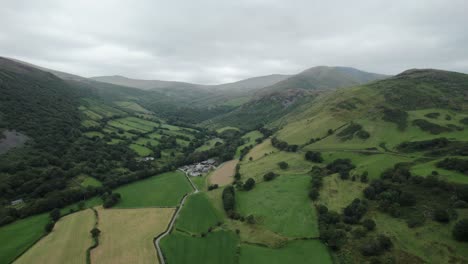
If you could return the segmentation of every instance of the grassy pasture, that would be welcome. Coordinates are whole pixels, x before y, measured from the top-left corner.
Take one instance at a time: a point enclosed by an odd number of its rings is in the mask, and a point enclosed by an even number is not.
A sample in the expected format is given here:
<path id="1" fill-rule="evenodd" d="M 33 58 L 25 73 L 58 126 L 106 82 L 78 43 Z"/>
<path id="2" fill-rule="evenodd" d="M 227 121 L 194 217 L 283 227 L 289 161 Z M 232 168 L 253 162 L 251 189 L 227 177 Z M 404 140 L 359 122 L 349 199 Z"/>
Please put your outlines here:
<path id="1" fill-rule="evenodd" d="M 89 119 L 85 119 L 87 120 L 84 120 L 81 122 L 82 126 L 87 127 L 92 127 L 99 126 L 99 122 L 98 124 L 96 121 Z"/>
<path id="2" fill-rule="evenodd" d="M 149 143 L 153 146 L 157 146 L 161 143 L 157 140 L 153 139 L 144 137 L 140 137 L 139 139 L 134 142 L 135 144 L 143 146 L 146 146 L 147 143 Z"/>
<path id="3" fill-rule="evenodd" d="M 240 155 L 240 151 L 244 148 L 250 145 L 256 145 L 256 139 L 264 137 L 263 136 L 263 134 L 256 130 L 255 130 L 248 133 L 241 137 L 247 142 L 237 148 L 236 153 L 236 155 L 237 159 Z"/>
<path id="4" fill-rule="evenodd" d="M 136 152 L 139 156 L 143 157 L 151 155 L 153 153 L 152 150 L 146 147 L 139 145 L 135 144 L 131 144 L 129 145 L 130 149 L 131 149 Z"/>
<path id="5" fill-rule="evenodd" d="M 176 171 L 178 172 L 170 172 L 154 176 L 150 178 L 139 181 L 117 188 L 114 192 L 120 193 L 122 197 L 121 201 L 115 206 L 118 208 L 130 208 L 153 207 L 163 206 L 174 207 L 179 203 L 181 198 L 187 193 L 191 191 L 192 187 L 182 172 Z"/>
<path id="6" fill-rule="evenodd" d="M 396 249 L 404 251 L 417 256 L 428 263 L 468 263 L 468 244 L 459 242 L 453 239 L 451 232 L 455 222 L 455 220 L 448 224 L 443 224 L 433 221 L 427 221 L 423 226 L 415 228 L 409 228 L 403 220 L 391 217 L 382 213 L 375 212 L 372 216 L 377 225 L 377 231 L 386 234 L 391 237 Z M 459 218 L 468 218 L 468 209 L 458 210 Z"/>
<path id="7" fill-rule="evenodd" d="M 96 131 L 91 131 L 89 132 L 85 132 L 84 135 L 89 138 L 100 137 L 98 138 L 103 138 L 104 136 L 105 135 L 100 132 Z"/>
<path id="8" fill-rule="evenodd" d="M 99 246 L 91 251 L 91 263 L 158 263 L 156 251 L 153 242 L 153 238 L 165 231 L 175 210 L 172 208 L 150 208 L 128 209 L 103 209 L 98 209 L 99 221 L 98 227 L 101 231 Z"/>
<path id="9" fill-rule="evenodd" d="M 265 156 L 265 154 L 271 154 L 278 151 L 278 150 L 271 145 L 271 143 L 270 139 L 268 139 L 257 145 L 249 151 L 250 152 L 246 155 L 245 159 L 248 160 L 251 158 L 253 159 L 251 160 L 256 160 L 260 158 Z"/>
<path id="10" fill-rule="evenodd" d="M 214 147 L 215 147 L 216 143 L 223 143 L 223 140 L 219 138 L 214 138 L 216 139 L 211 139 L 207 141 L 201 146 L 196 149 L 197 152 L 205 151 L 210 149 Z"/>
<path id="11" fill-rule="evenodd" d="M 134 102 L 124 101 L 118 101 L 113 103 L 117 104 L 116 105 L 124 109 L 135 112 L 144 113 L 152 113 L 138 104 Z"/>
<path id="12" fill-rule="evenodd" d="M 197 193 L 189 197 L 186 202 L 180 213 L 176 222 L 176 228 L 182 230 L 192 233 L 199 234 L 203 232 L 207 232 L 210 227 L 216 226 L 218 222 L 222 220 L 220 215 L 213 207 L 208 199 L 204 193 Z"/>
<path id="13" fill-rule="evenodd" d="M 0 227 L 0 241 L 2 241 L 2 245 L 0 247 L 0 264 L 6 264 L 11 262 L 26 250 L 45 234 L 44 228 L 49 219 L 48 214 L 40 214 L 16 221 L 10 224 Z"/>
<path id="14" fill-rule="evenodd" d="M 82 186 L 86 187 L 89 186 L 98 187 L 102 186 L 102 183 L 98 180 L 92 177 L 87 176 L 82 180 L 81 185 Z"/>
<path id="15" fill-rule="evenodd" d="M 223 127 L 216 130 L 217 133 L 221 133 L 227 130 L 233 130 L 240 131 L 239 128 L 230 126 L 225 126 L 227 127 Z"/>
<path id="16" fill-rule="evenodd" d="M 437 171 L 439 174 L 439 178 L 451 182 L 464 184 L 468 184 L 468 176 L 460 172 L 451 170 L 448 170 L 436 167 L 436 163 L 444 159 L 439 159 L 432 161 L 418 164 L 411 167 L 411 172 L 416 175 L 422 176 L 426 176 L 430 175 L 433 171 Z"/>
<path id="17" fill-rule="evenodd" d="M 257 219 L 258 223 L 275 232 L 290 237 L 314 237 L 318 235 L 318 226 L 316 213 L 308 197 L 308 189 L 311 177 L 307 175 L 282 175 L 271 181 L 258 184 L 250 191 L 242 191 L 236 192 L 237 202 L 237 208 L 241 214 L 246 216 L 252 214 Z"/>
<path id="18" fill-rule="evenodd" d="M 88 209 L 72 214 L 66 216 L 60 219 L 56 224 L 52 232 L 42 239 L 18 259 L 15 263 L 48 263 L 52 264 L 71 263 L 86 263 L 86 249 L 92 245 L 92 239 L 89 232 L 93 228 L 95 221 L 95 216 L 92 210 Z"/>
<path id="19" fill-rule="evenodd" d="M 314 164 L 310 162 L 305 160 L 303 153 L 294 153 L 288 152 L 278 151 L 249 162 L 248 158 L 241 162 L 240 172 L 243 180 L 245 180 L 250 177 L 254 178 L 257 181 L 263 181 L 263 175 L 271 171 L 280 174 L 303 174 L 308 172 Z M 289 166 L 287 170 L 281 170 L 277 164 L 282 161 L 288 162 Z"/>
<path id="20" fill-rule="evenodd" d="M 345 180 L 341 180 L 338 174 L 334 174 L 323 178 L 323 185 L 321 189 L 319 198 L 318 203 L 322 204 L 326 206 L 330 209 L 338 212 L 342 212 L 342 209 L 349 205 L 355 198 L 361 198 L 363 195 L 363 191 L 367 184 L 357 181 Z"/>
<path id="21" fill-rule="evenodd" d="M 349 152 L 327 151 L 323 151 L 322 156 L 324 159 L 324 163 L 328 164 L 334 160 L 340 158 L 350 159 L 356 167 L 351 173 L 361 175 L 365 170 L 369 173 L 368 177 L 372 179 L 376 179 L 380 177 L 381 173 L 385 170 L 392 167 L 397 163 L 402 162 L 410 162 L 414 160 L 413 158 L 407 157 L 388 154 L 381 154 L 367 155 L 353 152 Z"/>
<path id="22" fill-rule="evenodd" d="M 241 247 L 240 259 L 239 264 L 272 264 L 295 263 L 318 263 L 322 264 L 333 263 L 332 259 L 327 248 L 318 240 L 299 240 L 288 242 L 284 247 L 272 249 L 272 248 L 254 245 L 244 244 Z"/>
<path id="23" fill-rule="evenodd" d="M 236 248 L 238 239 L 234 233 L 229 231 L 217 231 L 209 233 L 204 237 L 192 237 L 175 231 L 161 241 L 161 247 L 168 263 L 175 263 L 182 264 L 187 263 L 202 264 L 220 264 L 218 263 L 232 264 L 236 263 Z"/>

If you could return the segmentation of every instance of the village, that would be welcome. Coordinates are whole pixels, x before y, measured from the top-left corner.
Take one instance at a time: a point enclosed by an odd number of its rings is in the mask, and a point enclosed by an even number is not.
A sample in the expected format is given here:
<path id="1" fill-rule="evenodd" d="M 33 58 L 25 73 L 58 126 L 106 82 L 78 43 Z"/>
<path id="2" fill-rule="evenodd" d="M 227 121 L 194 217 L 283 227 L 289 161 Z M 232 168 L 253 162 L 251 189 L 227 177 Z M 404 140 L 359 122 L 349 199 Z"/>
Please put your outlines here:
<path id="1" fill-rule="evenodd" d="M 217 162 L 215 159 L 210 159 L 194 164 L 190 165 L 186 165 L 179 168 L 179 170 L 180 170 L 186 173 L 187 175 L 195 177 L 200 176 L 216 168 Z"/>

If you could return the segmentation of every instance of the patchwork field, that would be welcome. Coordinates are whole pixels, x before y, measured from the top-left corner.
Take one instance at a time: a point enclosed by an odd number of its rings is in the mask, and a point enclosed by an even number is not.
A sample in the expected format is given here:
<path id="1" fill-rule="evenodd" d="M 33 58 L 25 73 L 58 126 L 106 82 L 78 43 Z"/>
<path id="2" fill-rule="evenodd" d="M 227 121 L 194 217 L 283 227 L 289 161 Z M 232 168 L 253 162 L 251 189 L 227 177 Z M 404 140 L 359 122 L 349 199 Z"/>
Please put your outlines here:
<path id="1" fill-rule="evenodd" d="M 322 244 L 319 240 L 298 240 L 289 242 L 284 246 L 280 248 L 272 248 L 254 245 L 244 244 L 241 247 L 239 263 L 242 264 L 273 264 L 296 263 L 318 263 L 322 264 L 333 263 L 332 259 L 326 246 Z"/>
<path id="2" fill-rule="evenodd" d="M 266 155 L 271 154 L 278 151 L 278 150 L 271 145 L 271 141 L 269 140 L 270 139 L 266 140 L 260 144 L 259 144 L 249 151 L 249 152 L 246 156 L 246 160 L 250 160 L 251 157 L 253 159 L 251 160 L 256 160 L 265 156 Z"/>
<path id="3" fill-rule="evenodd" d="M 238 162 L 237 158 L 236 160 L 233 160 L 225 162 L 218 167 L 210 176 L 209 180 L 211 184 L 218 184 L 219 186 L 223 186 L 232 183 L 234 174 L 235 174 L 235 169 Z"/>
<path id="4" fill-rule="evenodd" d="M 212 139 L 205 142 L 206 143 L 196 149 L 197 152 L 205 151 L 210 149 L 216 146 L 217 143 L 223 143 L 223 140 L 219 138 L 214 138 L 216 139 Z"/>
<path id="5" fill-rule="evenodd" d="M 175 172 L 170 172 L 158 175 L 117 188 L 114 192 L 120 193 L 122 197 L 121 201 L 115 206 L 118 208 L 130 208 L 153 207 L 167 206 L 168 207 L 175 207 L 180 201 L 185 194 L 192 191 L 192 187 L 182 172 L 177 171 Z"/>
<path id="6" fill-rule="evenodd" d="M 176 231 L 164 238 L 161 242 L 161 247 L 168 263 L 187 264 L 191 263 L 210 264 L 217 264 L 221 263 L 226 264 L 232 264 L 236 263 L 236 249 L 238 240 L 235 234 L 229 231 L 216 231 L 209 233 L 204 237 L 193 237 Z"/>
<path id="7" fill-rule="evenodd" d="M 165 231 L 175 209 L 171 208 L 151 208 L 129 209 L 103 209 L 98 209 L 99 221 L 98 227 L 101 231 L 99 246 L 91 251 L 91 263 L 159 263 L 153 241 L 154 237 Z"/>
<path id="8" fill-rule="evenodd" d="M 207 232 L 210 227 L 214 227 L 222 221 L 220 214 L 215 210 L 208 199 L 204 193 L 198 193 L 190 196 L 187 200 L 184 206 L 181 210 L 179 215 L 176 221 L 176 228 L 182 230 L 192 233 L 199 234 L 203 232 Z"/>
<path id="9" fill-rule="evenodd" d="M 271 181 L 258 184 L 250 191 L 242 191 L 236 192 L 237 208 L 241 214 L 246 216 L 252 214 L 259 224 L 279 234 L 290 237 L 314 237 L 318 236 L 318 226 L 316 213 L 308 197 L 308 189 L 310 182 L 310 176 L 306 175 L 282 175 Z"/>
<path id="10" fill-rule="evenodd" d="M 61 218 L 56 224 L 52 232 L 37 243 L 17 260 L 15 263 L 47 263 L 51 264 L 72 263 L 86 263 L 86 251 L 92 244 L 92 240 L 90 231 L 93 227 L 96 220 L 93 210 L 87 209 Z"/>
<path id="11" fill-rule="evenodd" d="M 48 214 L 42 214 L 40 215 L 32 216 L 1 227 L 0 228 L 0 241 L 2 241 L 2 245 L 0 248 L 0 264 L 6 264 L 11 262 L 36 242 L 40 238 L 45 234 L 44 228 L 49 219 Z"/>

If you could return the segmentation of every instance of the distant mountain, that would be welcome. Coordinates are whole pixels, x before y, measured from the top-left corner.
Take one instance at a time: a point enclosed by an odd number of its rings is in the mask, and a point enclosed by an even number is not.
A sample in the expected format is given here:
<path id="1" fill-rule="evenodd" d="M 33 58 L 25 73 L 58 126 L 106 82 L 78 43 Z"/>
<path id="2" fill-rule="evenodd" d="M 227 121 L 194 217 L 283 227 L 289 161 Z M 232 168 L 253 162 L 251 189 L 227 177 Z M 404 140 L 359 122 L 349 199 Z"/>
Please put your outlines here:
<path id="1" fill-rule="evenodd" d="M 174 88 L 202 88 L 203 85 L 194 84 L 190 83 L 173 81 L 151 80 L 145 80 L 128 78 L 123 76 L 117 75 L 111 76 L 103 76 L 91 77 L 90 79 L 101 82 L 124 86 L 137 88 L 145 90 L 157 89 Z"/>
<path id="2" fill-rule="evenodd" d="M 358 85 L 389 77 L 389 76 L 380 74 L 365 72 L 354 68 L 344 67 L 339 67 L 317 66 L 306 70 L 298 74 L 292 76 L 275 84 L 261 90 L 262 93 L 292 89 L 317 90 L 323 90 Z"/>

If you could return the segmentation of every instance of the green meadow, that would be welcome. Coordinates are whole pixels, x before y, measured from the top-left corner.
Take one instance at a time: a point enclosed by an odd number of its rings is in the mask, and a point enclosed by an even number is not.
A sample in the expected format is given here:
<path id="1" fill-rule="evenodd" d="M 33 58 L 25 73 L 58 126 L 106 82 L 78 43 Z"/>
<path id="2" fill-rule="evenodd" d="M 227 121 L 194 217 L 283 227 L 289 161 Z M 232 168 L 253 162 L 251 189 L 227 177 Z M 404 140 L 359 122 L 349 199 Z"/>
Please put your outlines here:
<path id="1" fill-rule="evenodd" d="M 161 241 L 161 247 L 165 256 L 167 263 L 182 263 L 205 264 L 236 264 L 236 251 L 238 240 L 234 232 L 228 231 L 214 231 L 208 234 L 204 237 L 194 237 L 175 231 Z"/>
<path id="2" fill-rule="evenodd" d="M 273 264 L 296 263 L 310 263 L 331 264 L 333 261 L 326 246 L 318 240 L 298 240 L 289 242 L 281 248 L 271 248 L 263 246 L 247 244 L 241 245 L 239 264 Z"/>
<path id="3" fill-rule="evenodd" d="M 173 207 L 177 206 L 184 195 L 192 191 L 192 187 L 182 172 L 177 171 L 175 172 L 170 172 L 158 175 L 142 180 L 122 186 L 113 191 L 117 193 L 120 193 L 122 197 L 120 202 L 114 207 L 119 208 L 129 208 L 152 207 L 157 207 L 161 206 L 166 207 Z"/>
<path id="4" fill-rule="evenodd" d="M 5 264 L 10 263 L 21 254 L 30 247 L 45 234 L 44 228 L 49 219 L 49 215 L 47 213 L 33 216 L 13 222 L 13 223 L 0 227 L 0 240 L 2 245 L 0 248 L 0 263 Z"/>
<path id="5" fill-rule="evenodd" d="M 205 232 L 211 227 L 215 227 L 215 226 L 222 221 L 220 214 L 215 210 L 208 199 L 204 193 L 198 193 L 190 196 L 181 210 L 176 222 L 176 228 L 182 230 L 192 233 L 196 233 L 197 234 Z"/>
<path id="6" fill-rule="evenodd" d="M 308 197 L 308 189 L 311 177 L 307 175 L 288 175 L 284 174 L 271 181 L 258 184 L 251 191 L 240 191 L 236 192 L 236 199 L 237 209 L 243 216 L 253 215 L 259 225 L 263 226 L 270 230 L 287 237 L 318 237 L 318 229 L 317 216 L 312 204 Z"/>

